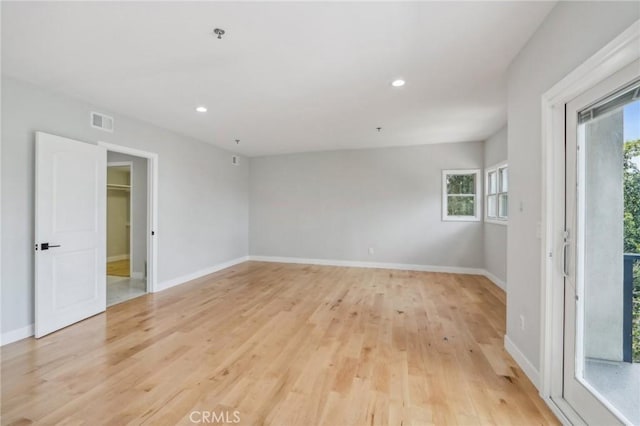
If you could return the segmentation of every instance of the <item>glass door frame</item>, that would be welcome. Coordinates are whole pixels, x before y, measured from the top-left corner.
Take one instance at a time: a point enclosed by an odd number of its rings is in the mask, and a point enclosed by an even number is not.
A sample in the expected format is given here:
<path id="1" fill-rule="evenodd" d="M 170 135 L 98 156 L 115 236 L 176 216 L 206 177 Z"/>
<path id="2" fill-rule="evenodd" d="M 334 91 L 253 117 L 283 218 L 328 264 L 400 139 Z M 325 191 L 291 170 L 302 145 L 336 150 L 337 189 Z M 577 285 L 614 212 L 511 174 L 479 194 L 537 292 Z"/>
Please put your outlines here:
<path id="1" fill-rule="evenodd" d="M 541 332 L 540 356 L 541 362 L 539 376 L 533 378 L 542 398 L 564 424 L 586 424 L 580 416 L 563 397 L 564 275 L 564 266 L 563 257 L 565 221 L 565 137 L 566 122 L 565 111 L 566 104 L 597 84 L 605 80 L 634 61 L 640 58 L 640 20 L 636 22 L 542 95 L 541 103 L 542 121 L 541 145 L 542 153 L 542 204 L 540 225 L 542 233 L 541 252 Z"/>
<path id="2" fill-rule="evenodd" d="M 584 304 L 585 300 L 585 278 L 586 216 L 586 175 L 586 143 L 585 126 L 578 124 L 577 116 L 579 112 L 640 79 L 640 60 L 633 62 L 572 100 L 566 104 L 565 183 L 566 190 L 565 213 L 566 218 L 565 227 L 566 234 L 563 240 L 563 272 L 565 285 L 563 391 L 562 396 L 587 423 L 596 424 L 614 424 L 618 422 L 631 425 L 631 422 L 594 387 L 582 377 L 584 373 L 584 348 L 582 344 L 585 334 L 584 326 L 585 316 Z"/>

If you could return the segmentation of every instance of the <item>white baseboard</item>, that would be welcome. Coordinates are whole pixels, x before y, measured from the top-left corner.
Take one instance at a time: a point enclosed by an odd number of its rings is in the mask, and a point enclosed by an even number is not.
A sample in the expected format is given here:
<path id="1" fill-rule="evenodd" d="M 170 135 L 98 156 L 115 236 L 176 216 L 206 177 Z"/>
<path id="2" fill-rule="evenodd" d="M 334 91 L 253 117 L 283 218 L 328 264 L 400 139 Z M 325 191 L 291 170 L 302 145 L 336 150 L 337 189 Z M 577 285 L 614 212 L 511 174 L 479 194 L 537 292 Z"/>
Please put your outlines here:
<path id="1" fill-rule="evenodd" d="M 245 262 L 249 260 L 248 256 L 244 256 L 203 269 L 195 272 L 178 277 L 159 283 L 156 292 L 165 290 L 172 287 L 194 280 L 203 276 L 208 275 L 241 263 Z"/>
<path id="2" fill-rule="evenodd" d="M 131 278 L 134 279 L 144 279 L 145 277 L 144 272 L 132 272 L 131 274 Z"/>
<path id="3" fill-rule="evenodd" d="M 505 282 L 490 272 L 486 270 L 484 270 L 483 275 L 503 290 L 506 291 L 507 287 Z"/>
<path id="4" fill-rule="evenodd" d="M 14 330 L 8 332 L 2 333 L 0 345 L 1 346 L 8 344 L 30 337 L 34 335 L 34 325 L 33 324 Z"/>
<path id="5" fill-rule="evenodd" d="M 282 263 L 306 264 L 332 266 L 357 267 L 366 268 L 385 269 L 404 270 L 430 272 L 449 273 L 479 275 L 484 276 L 504 291 L 506 291 L 506 283 L 485 269 L 479 268 L 456 267 L 392 263 L 357 261 L 334 260 L 328 259 L 318 259 L 270 256 L 264 256 L 250 255 L 247 260 L 267 262 Z"/>
<path id="6" fill-rule="evenodd" d="M 540 373 L 529 360 L 513 342 L 506 334 L 504 337 L 504 346 L 506 350 L 513 358 L 520 367 L 531 381 L 536 388 L 536 389 L 540 390 Z"/>
<path id="7" fill-rule="evenodd" d="M 124 254 L 122 255 L 118 255 L 107 257 L 107 262 L 114 262 L 124 260 L 128 260 L 130 259 L 130 255 L 128 254 Z"/>
<path id="8" fill-rule="evenodd" d="M 397 269 L 405 271 L 438 272 L 453 274 L 459 274 L 482 275 L 503 290 L 507 292 L 507 283 L 506 283 L 485 269 L 479 268 L 468 268 L 457 266 L 416 265 L 407 263 L 361 262 L 363 261 L 324 259 L 308 259 L 297 257 L 259 256 L 250 255 L 248 260 L 252 260 L 259 262 L 292 263 L 312 265 L 341 266 L 348 266 L 356 268 Z"/>
<path id="9" fill-rule="evenodd" d="M 403 270 L 464 274 L 483 275 L 487 272 L 480 268 L 453 267 L 447 266 L 418 265 L 414 264 L 384 263 L 378 262 L 356 261 L 335 260 L 325 259 L 316 259 L 287 257 L 259 256 L 251 255 L 248 260 L 256 261 L 282 263 L 309 264 L 315 265 L 338 266 L 367 268 Z"/>

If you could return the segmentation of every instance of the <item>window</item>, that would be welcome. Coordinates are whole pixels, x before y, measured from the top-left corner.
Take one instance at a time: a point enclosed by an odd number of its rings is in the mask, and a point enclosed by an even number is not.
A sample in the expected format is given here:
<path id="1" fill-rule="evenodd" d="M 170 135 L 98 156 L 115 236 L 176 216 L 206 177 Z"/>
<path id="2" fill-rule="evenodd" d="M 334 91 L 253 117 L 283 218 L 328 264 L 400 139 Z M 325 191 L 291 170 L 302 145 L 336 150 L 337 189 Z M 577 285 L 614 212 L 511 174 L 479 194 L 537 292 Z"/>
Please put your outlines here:
<path id="1" fill-rule="evenodd" d="M 486 221 L 492 223 L 507 224 L 508 216 L 508 165 L 505 163 L 486 169 L 485 185 L 486 189 Z"/>
<path id="2" fill-rule="evenodd" d="M 480 221 L 480 212 L 478 195 L 480 192 L 480 170 L 443 170 L 443 221 Z"/>

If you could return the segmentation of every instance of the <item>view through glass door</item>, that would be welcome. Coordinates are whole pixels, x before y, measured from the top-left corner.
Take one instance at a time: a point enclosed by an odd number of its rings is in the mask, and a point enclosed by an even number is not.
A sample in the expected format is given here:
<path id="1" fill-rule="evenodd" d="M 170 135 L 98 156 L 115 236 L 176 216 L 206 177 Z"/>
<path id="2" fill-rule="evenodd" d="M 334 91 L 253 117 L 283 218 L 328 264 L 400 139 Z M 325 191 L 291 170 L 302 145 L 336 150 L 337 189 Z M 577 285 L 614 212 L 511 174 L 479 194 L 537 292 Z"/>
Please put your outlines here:
<path id="1" fill-rule="evenodd" d="M 588 424 L 640 423 L 640 64 L 637 61 L 567 104 L 566 163 L 566 223 L 564 260 L 565 276 L 564 398 Z"/>

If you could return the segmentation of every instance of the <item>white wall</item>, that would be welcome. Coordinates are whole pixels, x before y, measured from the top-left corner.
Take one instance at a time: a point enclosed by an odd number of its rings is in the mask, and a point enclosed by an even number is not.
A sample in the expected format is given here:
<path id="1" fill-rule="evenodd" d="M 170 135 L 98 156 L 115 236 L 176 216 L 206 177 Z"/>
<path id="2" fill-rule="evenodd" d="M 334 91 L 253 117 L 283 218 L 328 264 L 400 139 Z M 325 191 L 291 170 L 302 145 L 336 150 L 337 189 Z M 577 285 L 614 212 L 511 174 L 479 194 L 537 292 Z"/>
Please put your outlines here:
<path id="1" fill-rule="evenodd" d="M 499 280 L 501 285 L 506 287 L 507 273 L 507 226 L 493 223 L 484 223 L 484 268 L 498 280 Z M 507 127 L 505 126 L 485 141 L 484 158 L 485 168 L 507 161 L 508 157 Z"/>
<path id="2" fill-rule="evenodd" d="M 483 222 L 441 222 L 441 169 L 483 169 L 483 142 L 441 144 L 397 148 L 323 152 L 251 158 L 250 197 L 250 253 L 254 255 L 441 266 L 483 268 Z M 374 249 L 373 256 L 368 253 L 369 247 Z"/>
<path id="3" fill-rule="evenodd" d="M 640 17 L 640 8 L 637 2 L 560 2 L 551 12 L 538 30 L 515 59 L 508 70 L 508 146 L 510 173 L 510 209 L 507 263 L 507 336 L 535 368 L 539 370 L 540 358 L 540 298 L 541 278 L 540 271 L 541 241 L 536 231 L 541 218 L 541 95 L 575 68 L 623 31 Z M 520 327 L 519 315 L 525 316 L 525 330 Z"/>
<path id="4" fill-rule="evenodd" d="M 135 276 L 144 277 L 147 252 L 147 182 L 148 178 L 147 173 L 147 159 L 115 152 L 108 152 L 107 155 L 108 162 L 129 162 L 133 163 L 133 169 L 132 178 L 133 186 L 131 192 L 131 234 L 132 238 L 130 251 L 132 271 Z"/>
<path id="5" fill-rule="evenodd" d="M 243 160 L 238 167 L 231 164 L 231 153 L 202 142 L 135 120 L 115 114 L 115 130 L 113 134 L 94 129 L 89 126 L 89 111 L 109 112 L 83 102 L 57 96 L 11 79 L 2 78 L 2 231 L 2 333 L 19 329 L 33 324 L 33 261 L 32 244 L 34 240 L 34 131 L 43 131 L 91 143 L 106 141 L 153 152 L 159 154 L 158 282 L 162 283 L 248 254 L 248 162 Z"/>

